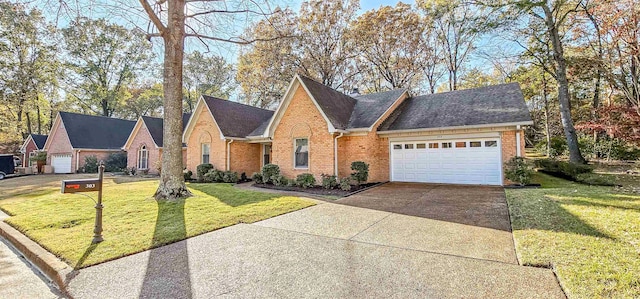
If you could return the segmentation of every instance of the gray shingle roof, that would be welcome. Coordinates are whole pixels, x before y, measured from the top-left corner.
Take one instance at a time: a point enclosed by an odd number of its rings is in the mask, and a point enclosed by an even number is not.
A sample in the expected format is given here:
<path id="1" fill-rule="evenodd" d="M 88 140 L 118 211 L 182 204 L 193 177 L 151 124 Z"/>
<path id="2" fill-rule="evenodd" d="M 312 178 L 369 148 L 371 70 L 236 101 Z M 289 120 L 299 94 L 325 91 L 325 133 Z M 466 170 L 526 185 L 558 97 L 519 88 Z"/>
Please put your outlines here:
<path id="1" fill-rule="evenodd" d="M 492 86 L 420 96 L 406 99 L 382 124 L 377 130 L 384 131 L 464 126 L 477 125 L 524 122 L 532 121 L 518 83 L 511 83 Z"/>
<path id="2" fill-rule="evenodd" d="M 349 121 L 348 129 L 359 128 L 368 128 L 372 126 L 384 113 L 407 89 L 397 89 L 389 91 L 356 96 L 355 98 L 357 102 Z"/>
<path id="3" fill-rule="evenodd" d="M 208 96 L 203 96 L 204 100 L 211 112 L 223 135 L 227 137 L 238 137 L 243 138 L 250 135 L 253 131 L 271 118 L 274 112 L 270 110 L 263 109 L 239 103 Z"/>
<path id="4" fill-rule="evenodd" d="M 141 116 L 149 132 L 155 143 L 159 147 L 163 147 L 163 118 L 159 118 L 146 116 Z M 183 133 L 190 118 L 191 114 L 184 113 L 182 118 L 183 124 Z"/>
<path id="5" fill-rule="evenodd" d="M 135 125 L 135 121 L 99 116 L 88 115 L 66 112 L 60 112 L 60 116 L 65 128 L 72 146 L 75 148 L 96 149 L 120 149 L 126 142 L 132 130 Z"/>
<path id="6" fill-rule="evenodd" d="M 315 81 L 307 77 L 300 75 L 300 78 L 331 123 L 336 129 L 347 129 L 349 125 L 349 121 L 357 101 L 353 98 Z"/>
<path id="7" fill-rule="evenodd" d="M 41 150 L 44 146 L 46 142 L 48 135 L 30 134 L 37 148 Z"/>

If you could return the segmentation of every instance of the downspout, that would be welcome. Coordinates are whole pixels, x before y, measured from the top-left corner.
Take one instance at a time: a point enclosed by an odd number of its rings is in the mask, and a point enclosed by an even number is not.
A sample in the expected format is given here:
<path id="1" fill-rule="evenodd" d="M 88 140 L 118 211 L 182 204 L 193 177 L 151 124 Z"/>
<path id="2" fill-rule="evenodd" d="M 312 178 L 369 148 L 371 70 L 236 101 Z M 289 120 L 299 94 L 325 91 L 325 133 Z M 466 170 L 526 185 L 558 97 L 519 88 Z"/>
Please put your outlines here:
<path id="1" fill-rule="evenodd" d="M 520 125 L 517 125 L 516 136 L 516 155 L 517 157 L 521 157 L 521 137 L 520 133 L 521 127 Z"/>
<path id="2" fill-rule="evenodd" d="M 81 150 L 76 150 L 76 162 L 75 173 L 77 173 L 79 169 L 79 155 Z"/>
<path id="3" fill-rule="evenodd" d="M 234 141 L 232 138 L 227 144 L 227 152 L 226 171 L 230 171 L 230 146 Z"/>
<path id="4" fill-rule="evenodd" d="M 338 139 L 342 137 L 343 137 L 344 133 L 342 131 L 339 135 L 334 138 L 334 173 L 337 178 L 339 174 L 338 171 Z"/>

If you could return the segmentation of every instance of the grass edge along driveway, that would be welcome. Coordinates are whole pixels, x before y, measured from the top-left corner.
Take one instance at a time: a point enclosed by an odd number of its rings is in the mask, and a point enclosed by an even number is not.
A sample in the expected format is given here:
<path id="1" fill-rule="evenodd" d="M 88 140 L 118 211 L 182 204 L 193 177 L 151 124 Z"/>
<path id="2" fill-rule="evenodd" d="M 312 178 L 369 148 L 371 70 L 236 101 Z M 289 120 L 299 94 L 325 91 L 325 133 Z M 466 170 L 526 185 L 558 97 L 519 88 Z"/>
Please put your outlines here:
<path id="1" fill-rule="evenodd" d="M 518 258 L 523 265 L 553 267 L 568 298 L 640 298 L 640 194 L 631 194 L 619 193 L 612 187 L 586 186 L 538 173 L 534 178 L 543 187 L 538 189 L 507 189 L 506 192 Z"/>
<path id="2" fill-rule="evenodd" d="M 314 205 L 312 201 L 297 197 L 279 195 L 238 189 L 229 184 L 187 184 L 194 196 L 173 202 L 154 200 L 151 196 L 157 187 L 157 181 L 144 181 L 117 183 L 117 180 L 107 179 L 104 186 L 103 201 L 104 207 L 103 218 L 103 234 L 105 241 L 95 245 L 91 245 L 95 215 L 94 203 L 90 199 L 78 194 L 60 194 L 59 189 L 53 187 L 33 193 L 27 192 L 0 199 L 0 208 L 12 216 L 5 221 L 77 269 L 125 256 L 178 241 L 204 233 L 240 223 L 251 223 Z"/>

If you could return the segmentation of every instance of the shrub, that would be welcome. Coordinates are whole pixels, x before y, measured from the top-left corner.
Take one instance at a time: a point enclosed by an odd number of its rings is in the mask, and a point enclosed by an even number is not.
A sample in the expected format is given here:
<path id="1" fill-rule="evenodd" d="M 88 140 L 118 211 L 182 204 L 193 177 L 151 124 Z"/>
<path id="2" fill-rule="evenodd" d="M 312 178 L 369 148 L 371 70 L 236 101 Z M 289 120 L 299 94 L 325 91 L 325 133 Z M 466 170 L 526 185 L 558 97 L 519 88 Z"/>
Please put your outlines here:
<path id="1" fill-rule="evenodd" d="M 297 186 L 297 183 L 295 179 L 287 179 L 286 186 L 293 187 Z"/>
<path id="2" fill-rule="evenodd" d="M 339 185 L 341 190 L 346 191 L 351 191 L 352 188 L 351 183 L 351 179 L 347 177 L 346 177 L 339 179 Z"/>
<path id="3" fill-rule="evenodd" d="M 351 178 L 359 185 L 364 182 L 366 182 L 368 178 L 369 164 L 366 163 L 361 161 L 356 161 L 351 163 L 351 168 L 354 172 L 351 173 Z"/>
<path id="4" fill-rule="evenodd" d="M 578 164 L 565 161 L 560 161 L 553 159 L 541 159 L 535 161 L 535 166 L 539 168 L 541 172 L 547 173 L 555 176 L 571 180 L 576 181 L 578 175 L 581 174 L 594 172 L 591 166 L 582 164 Z"/>
<path id="5" fill-rule="evenodd" d="M 122 152 L 116 152 L 118 153 L 113 153 L 109 154 L 105 161 L 105 172 L 120 172 L 124 170 L 122 169 L 125 169 L 127 165 L 127 157 L 126 153 Z"/>
<path id="6" fill-rule="evenodd" d="M 321 174 L 322 182 L 322 187 L 325 189 L 333 189 L 337 187 L 337 185 L 338 187 L 337 176 L 333 175 Z"/>
<path id="7" fill-rule="evenodd" d="M 505 177 L 510 180 L 521 185 L 526 185 L 530 183 L 532 175 L 532 168 L 528 165 L 523 157 L 514 157 L 508 161 L 505 166 Z"/>
<path id="8" fill-rule="evenodd" d="M 567 143 L 565 137 L 555 136 L 557 137 L 552 137 L 550 142 L 551 144 L 550 149 L 551 153 L 548 153 L 549 157 L 555 157 L 560 156 L 565 154 L 568 148 L 567 147 Z"/>
<path id="9" fill-rule="evenodd" d="M 213 169 L 210 170 L 210 171 L 204 174 L 202 179 L 199 181 L 206 183 L 211 183 L 216 182 L 217 170 Z"/>
<path id="10" fill-rule="evenodd" d="M 210 170 L 214 168 L 212 164 L 208 163 L 204 163 L 206 164 L 201 164 L 197 166 L 196 171 L 198 181 L 204 181 L 204 177 Z"/>
<path id="11" fill-rule="evenodd" d="M 132 167 L 128 169 L 130 170 L 129 171 L 130 175 L 136 175 L 137 169 L 136 167 Z"/>
<path id="12" fill-rule="evenodd" d="M 316 181 L 313 175 L 309 173 L 302 173 L 304 174 L 299 174 L 296 178 L 296 184 L 301 187 L 305 189 L 313 187 L 315 185 Z"/>
<path id="13" fill-rule="evenodd" d="M 222 181 L 226 183 L 237 183 L 238 181 L 238 174 L 237 172 L 227 171 L 223 173 Z"/>
<path id="14" fill-rule="evenodd" d="M 85 162 L 83 168 L 82 167 L 82 172 L 87 173 L 97 173 L 98 171 L 98 161 L 96 155 L 91 155 L 93 156 L 89 156 L 85 157 Z"/>
<path id="15" fill-rule="evenodd" d="M 272 164 L 267 164 L 263 166 L 262 171 L 263 179 L 264 183 L 271 183 L 275 184 L 274 181 L 276 176 L 280 175 L 280 170 L 278 165 Z"/>
<path id="16" fill-rule="evenodd" d="M 240 176 L 240 181 L 244 182 L 248 181 L 248 180 L 247 176 L 245 172 L 242 172 Z"/>
<path id="17" fill-rule="evenodd" d="M 252 176 L 252 180 L 257 184 L 263 184 L 263 177 L 261 172 L 254 172 Z"/>
<path id="18" fill-rule="evenodd" d="M 188 170 L 187 170 L 183 172 L 184 180 L 186 181 L 190 181 L 192 179 L 193 173 L 192 171 Z"/>
<path id="19" fill-rule="evenodd" d="M 280 174 L 279 174 L 272 176 L 272 183 L 277 186 L 287 186 L 289 180 L 284 176 Z"/>

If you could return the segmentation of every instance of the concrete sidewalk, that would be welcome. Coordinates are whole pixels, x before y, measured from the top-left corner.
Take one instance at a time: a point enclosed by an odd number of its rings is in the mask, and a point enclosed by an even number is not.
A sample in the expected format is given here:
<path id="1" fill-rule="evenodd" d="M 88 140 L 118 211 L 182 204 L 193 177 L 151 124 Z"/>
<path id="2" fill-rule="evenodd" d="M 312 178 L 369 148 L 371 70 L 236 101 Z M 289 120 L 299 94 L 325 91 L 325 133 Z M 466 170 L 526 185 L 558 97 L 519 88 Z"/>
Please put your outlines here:
<path id="1" fill-rule="evenodd" d="M 369 298 L 373 297 L 420 298 L 564 298 L 563 294 L 551 270 L 521 266 L 511 263 L 447 254 L 443 254 L 384 244 L 369 243 L 371 222 L 394 221 L 395 214 L 332 204 L 321 204 L 316 207 L 305 209 L 254 224 L 241 224 L 219 230 L 176 243 L 81 270 L 70 282 L 68 289 L 75 298 L 199 298 L 226 297 L 234 298 L 257 297 L 283 297 L 287 298 L 340 297 Z M 307 218 L 307 223 L 299 222 Z"/>
<path id="2" fill-rule="evenodd" d="M 0 298 L 59 298 L 60 296 L 53 290 L 50 287 L 38 273 L 21 257 L 20 253 L 16 251 L 7 244 L 7 241 L 0 237 Z"/>

